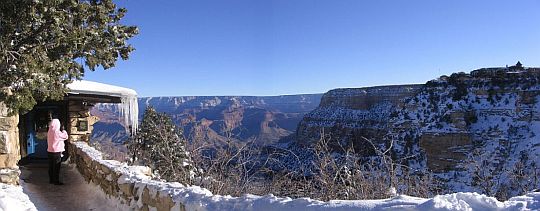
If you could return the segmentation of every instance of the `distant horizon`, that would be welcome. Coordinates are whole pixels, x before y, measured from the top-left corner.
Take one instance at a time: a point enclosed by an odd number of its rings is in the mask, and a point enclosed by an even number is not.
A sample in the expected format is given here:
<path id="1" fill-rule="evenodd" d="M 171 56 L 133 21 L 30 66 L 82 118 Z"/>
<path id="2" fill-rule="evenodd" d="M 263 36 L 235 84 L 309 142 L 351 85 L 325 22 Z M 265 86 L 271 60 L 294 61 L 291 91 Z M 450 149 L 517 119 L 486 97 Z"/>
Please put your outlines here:
<path id="1" fill-rule="evenodd" d="M 534 0 L 513 1 L 493 0 L 469 1 L 465 0 L 445 1 L 414 0 L 408 1 L 356 1 L 300 0 L 296 1 L 274 0 L 263 1 L 241 0 L 230 2 L 203 0 L 158 1 L 154 2 L 121 0 L 114 0 L 121 7 L 125 7 L 128 11 L 122 23 L 139 26 L 140 34 L 128 42 L 136 49 L 127 61 L 120 61 L 109 71 L 87 71 L 84 79 L 135 89 L 142 96 L 275 96 L 299 93 L 323 93 L 334 88 L 349 87 L 354 88 L 381 85 L 421 84 L 440 76 L 460 72 L 468 72 L 480 68 L 513 65 L 519 60 L 527 67 L 540 66 L 540 15 L 537 11 L 540 6 L 540 1 Z"/>
<path id="2" fill-rule="evenodd" d="M 304 93 L 288 94 L 266 95 L 180 95 L 174 96 L 176 95 L 166 96 L 138 96 L 138 98 L 159 97 L 274 97 L 287 96 L 308 95 L 321 95 L 326 93 L 329 91 L 337 89 L 358 89 L 367 88 L 378 87 L 397 86 L 418 85 L 423 85 L 426 83 L 415 83 L 413 84 L 399 84 L 377 85 L 372 86 L 356 87 L 339 87 L 330 89 L 324 92 L 318 93 Z"/>
<path id="3" fill-rule="evenodd" d="M 316 93 L 298 93 L 288 94 L 266 95 L 181 95 L 159 96 L 138 96 L 138 98 L 143 98 L 166 97 L 275 97 L 286 96 L 309 95 L 322 95 L 332 90 L 339 89 L 357 89 L 377 87 L 395 86 L 418 85 L 422 85 L 426 84 L 430 80 L 434 80 L 445 75 L 441 75 L 437 77 L 429 80 L 423 83 L 396 84 L 387 84 L 370 86 L 356 87 L 340 87 L 332 88 L 324 92 Z M 469 74 L 473 71 L 485 68 L 504 68 L 514 66 L 512 65 L 507 65 L 503 66 L 495 66 L 478 68 L 473 70 L 467 71 L 459 71 Z M 540 68 L 540 67 L 530 67 L 524 65 L 524 68 Z M 454 72 L 445 76 L 448 76 L 454 73 L 460 73 L 458 72 Z"/>

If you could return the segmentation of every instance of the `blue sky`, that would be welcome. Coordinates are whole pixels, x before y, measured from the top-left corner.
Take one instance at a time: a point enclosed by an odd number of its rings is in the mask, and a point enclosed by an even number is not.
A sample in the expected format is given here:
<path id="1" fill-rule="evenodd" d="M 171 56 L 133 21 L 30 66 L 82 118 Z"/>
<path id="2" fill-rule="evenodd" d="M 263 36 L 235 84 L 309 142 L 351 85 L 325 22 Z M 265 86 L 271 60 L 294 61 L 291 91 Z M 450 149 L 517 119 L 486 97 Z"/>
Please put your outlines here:
<path id="1" fill-rule="evenodd" d="M 461 71 L 467 72 L 482 67 L 513 65 L 519 60 L 526 66 L 540 66 L 540 0 L 511 1 L 493 0 L 450 0 L 446 1 L 388 0 L 281 0 L 277 1 L 265 0 L 191 0 L 187 1 L 159 0 L 150 1 L 124 0 L 115 2 L 129 10 L 123 22 L 140 27 L 140 34 L 129 42 L 136 48 L 128 61 L 120 61 L 115 68 L 105 71 L 87 72 L 85 79 L 133 88 L 142 96 L 233 95 L 272 95 L 306 93 L 322 93 L 334 88 L 397 84 L 422 83 L 441 75 Z"/>

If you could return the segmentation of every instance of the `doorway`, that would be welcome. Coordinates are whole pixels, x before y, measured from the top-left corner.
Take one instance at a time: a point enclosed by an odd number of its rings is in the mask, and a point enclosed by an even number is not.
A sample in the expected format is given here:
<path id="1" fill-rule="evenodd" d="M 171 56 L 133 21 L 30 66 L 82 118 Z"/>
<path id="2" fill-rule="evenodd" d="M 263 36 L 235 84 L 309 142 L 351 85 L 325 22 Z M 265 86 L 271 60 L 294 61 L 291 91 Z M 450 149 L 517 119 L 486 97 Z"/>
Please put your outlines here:
<path id="1" fill-rule="evenodd" d="M 48 124 L 52 118 L 57 118 L 61 121 L 62 129 L 67 129 L 67 103 L 63 101 L 57 102 L 45 102 L 37 105 L 29 112 L 20 117 L 21 147 L 21 156 L 31 159 L 47 159 L 47 140 Z"/>

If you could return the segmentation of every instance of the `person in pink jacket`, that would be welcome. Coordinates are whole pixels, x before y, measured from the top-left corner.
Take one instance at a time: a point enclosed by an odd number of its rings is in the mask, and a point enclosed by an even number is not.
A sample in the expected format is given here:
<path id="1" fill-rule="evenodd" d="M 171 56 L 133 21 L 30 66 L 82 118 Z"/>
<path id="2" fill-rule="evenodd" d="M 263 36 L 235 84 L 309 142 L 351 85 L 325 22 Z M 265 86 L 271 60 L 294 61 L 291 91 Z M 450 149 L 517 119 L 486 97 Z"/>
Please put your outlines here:
<path id="1" fill-rule="evenodd" d="M 49 183 L 57 185 L 63 185 L 59 178 L 61 163 L 62 154 L 65 150 L 65 145 L 64 141 L 68 139 L 68 133 L 64 130 L 61 131 L 61 125 L 59 119 L 52 119 L 50 123 L 48 132 L 47 137 L 48 148 L 47 149 L 48 153 L 49 165 Z"/>

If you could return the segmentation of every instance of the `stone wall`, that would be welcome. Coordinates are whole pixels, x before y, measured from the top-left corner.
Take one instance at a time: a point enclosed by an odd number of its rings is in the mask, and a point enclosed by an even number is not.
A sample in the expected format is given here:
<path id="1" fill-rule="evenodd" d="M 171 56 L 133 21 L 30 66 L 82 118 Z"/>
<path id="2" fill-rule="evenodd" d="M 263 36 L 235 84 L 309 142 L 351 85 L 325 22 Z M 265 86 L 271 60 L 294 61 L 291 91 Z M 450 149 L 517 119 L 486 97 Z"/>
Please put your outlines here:
<path id="1" fill-rule="evenodd" d="M 17 115 L 8 116 L 8 110 L 4 104 L 0 102 L 0 182 L 4 183 L 13 184 L 18 184 L 19 176 L 20 172 L 18 168 L 17 163 L 20 158 L 20 148 L 18 128 L 19 116 Z"/>
<path id="2" fill-rule="evenodd" d="M 81 101 L 69 101 L 68 108 L 69 123 L 68 132 L 70 135 L 70 141 L 83 141 L 88 142 L 93 129 L 93 124 L 97 122 L 99 119 L 98 117 L 90 115 L 90 110 L 93 105 L 91 104 L 84 103 Z M 85 130 L 81 130 L 79 126 L 80 122 L 86 122 L 86 126 L 87 126 Z"/>
<path id="3" fill-rule="evenodd" d="M 79 171 L 86 181 L 91 182 L 98 186 L 106 195 L 119 201 L 122 209 L 145 210 L 156 210 L 160 211 L 169 210 L 186 210 L 182 204 L 173 202 L 173 196 L 166 190 L 159 190 L 163 185 L 158 185 L 152 184 L 150 168 L 141 166 L 128 166 L 124 163 L 113 160 L 103 160 L 100 152 L 91 147 L 85 142 L 70 142 L 68 148 L 70 151 L 70 162 L 75 163 Z M 147 179 L 147 183 L 140 182 L 140 179 L 132 179 L 137 177 Z"/>
<path id="4" fill-rule="evenodd" d="M 20 148 L 18 128 L 19 116 L 15 114 L 16 115 L 9 116 L 7 107 L 2 103 L 0 103 L 0 183 L 19 184 L 19 178 L 20 172 L 18 168 L 17 163 L 20 158 Z"/>
<path id="5" fill-rule="evenodd" d="M 394 200 L 403 201 L 403 196 L 392 199 L 371 200 L 365 203 L 357 200 L 333 200 L 325 202 L 307 198 L 292 199 L 288 197 L 279 197 L 271 194 L 262 196 L 248 194 L 238 197 L 218 195 L 212 194 L 209 190 L 196 186 L 185 186 L 176 182 L 169 182 L 152 179 L 149 168 L 138 166 L 129 166 L 124 163 L 110 160 L 103 160 L 100 152 L 90 146 L 85 142 L 70 142 L 72 153 L 71 161 L 76 163 L 78 169 L 86 180 L 98 186 L 98 191 L 103 191 L 118 206 L 109 208 L 112 210 L 172 210 L 176 211 L 195 210 L 221 210 L 242 211 L 246 210 L 269 211 L 285 211 L 308 210 L 332 211 L 339 210 L 365 210 L 367 203 L 373 210 L 389 210 L 403 208 L 403 205 L 389 206 L 395 202 L 385 203 Z M 425 200 L 417 200 L 413 202 L 406 202 L 410 205 L 423 203 Z M 417 210 L 413 206 L 411 210 Z"/>

